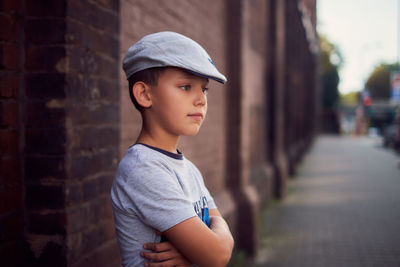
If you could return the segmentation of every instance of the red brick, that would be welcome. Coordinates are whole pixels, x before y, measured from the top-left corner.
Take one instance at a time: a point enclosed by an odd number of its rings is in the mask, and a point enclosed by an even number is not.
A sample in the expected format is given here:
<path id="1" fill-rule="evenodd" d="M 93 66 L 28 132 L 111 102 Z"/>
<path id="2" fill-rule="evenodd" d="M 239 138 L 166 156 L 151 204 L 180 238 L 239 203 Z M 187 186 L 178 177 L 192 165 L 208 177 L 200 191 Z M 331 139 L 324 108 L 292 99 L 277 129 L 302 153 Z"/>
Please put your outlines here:
<path id="1" fill-rule="evenodd" d="M 81 204 L 82 202 L 83 196 L 81 183 L 76 183 L 72 184 L 69 184 L 69 185 L 66 190 L 66 197 L 65 202 L 67 207 L 70 207 Z"/>
<path id="2" fill-rule="evenodd" d="M 117 35 L 119 27 L 119 20 L 118 13 L 112 12 L 97 5 L 91 1 L 72 1 L 68 7 L 69 16 L 82 23 L 86 26 L 90 25 L 92 27 L 112 35 Z M 118 2 L 117 0 L 112 2 Z"/>
<path id="3" fill-rule="evenodd" d="M 7 188 L 3 191 L 0 191 L 0 214 L 2 214 L 8 212 L 14 212 L 20 209 L 21 207 L 21 195 L 20 188 Z"/>
<path id="4" fill-rule="evenodd" d="M 70 169 L 69 171 L 70 179 L 83 179 L 89 176 L 95 175 L 101 172 L 109 172 L 113 173 L 116 168 L 118 153 L 115 149 L 108 149 L 103 151 L 95 153 L 90 154 L 78 155 L 71 155 L 70 164 Z"/>
<path id="5" fill-rule="evenodd" d="M 24 252 L 24 266 L 38 266 L 49 267 L 51 266 L 64 267 L 68 266 L 65 253 L 65 246 L 58 242 L 50 241 L 49 242 L 47 236 L 39 237 L 44 240 L 39 242 L 45 242 L 43 248 L 40 248 L 39 254 L 36 247 L 36 251 L 32 251 L 30 244 L 25 245 L 26 248 Z"/>
<path id="6" fill-rule="evenodd" d="M 94 199 L 89 202 L 88 217 L 88 223 L 90 224 L 94 224 L 98 223 L 103 220 L 106 220 L 106 207 L 107 203 L 104 195 L 103 193 L 103 197 L 96 196 L 99 198 Z"/>
<path id="7" fill-rule="evenodd" d="M 20 13 L 21 12 L 21 8 L 20 1 L 4 0 L 0 2 L 0 11 L 3 12 L 10 14 Z"/>
<path id="8" fill-rule="evenodd" d="M 86 103 L 90 101 L 99 100 L 103 102 L 111 102 L 115 103 L 119 102 L 120 96 L 120 90 L 116 90 L 119 86 L 117 81 L 101 77 L 95 76 L 95 77 L 88 75 L 68 75 L 67 89 L 69 93 L 69 97 L 74 99 L 74 103 Z M 79 87 L 79 90 L 75 89 Z"/>
<path id="9" fill-rule="evenodd" d="M 0 99 L 3 98 L 17 98 L 18 86 L 19 83 L 18 78 L 19 80 L 18 74 L 14 73 L 1 73 L 0 71 Z"/>
<path id="10" fill-rule="evenodd" d="M 66 228 L 68 233 L 71 234 L 78 232 L 82 232 L 88 225 L 89 222 L 88 217 L 88 206 L 84 206 L 81 204 L 71 208 L 68 208 L 66 212 L 67 216 L 67 221 Z"/>
<path id="11" fill-rule="evenodd" d="M 103 194 L 108 194 L 111 188 L 109 185 L 109 181 L 113 179 L 113 176 L 106 176 L 102 175 L 91 179 L 84 182 L 82 186 L 83 198 L 85 201 L 90 199 L 97 198 Z M 96 209 L 99 207 L 95 208 Z"/>
<path id="12" fill-rule="evenodd" d="M 19 239 L 22 233 L 22 219 L 20 213 L 16 212 L 14 212 L 2 217 L 0 223 L 1 228 L 0 229 L 0 241 L 5 242 Z"/>
<path id="13" fill-rule="evenodd" d="M 66 130 L 63 128 L 57 128 L 53 129 L 26 129 L 25 136 L 25 151 L 27 155 L 40 155 L 55 156 L 64 154 L 67 141 L 66 138 Z"/>
<path id="14" fill-rule="evenodd" d="M 85 105 L 77 105 L 67 111 L 74 126 L 85 125 L 93 125 L 108 124 L 113 123 L 119 120 L 119 105 L 115 104 L 103 103 L 90 102 Z"/>
<path id="15" fill-rule="evenodd" d="M 66 78 L 64 73 L 30 73 L 25 75 L 25 86 L 26 94 L 29 99 L 56 99 L 65 98 L 66 94 L 65 95 Z"/>
<path id="16" fill-rule="evenodd" d="M 18 28 L 18 24 L 15 18 L 0 13 L 0 25 L 2 25 L 0 28 L 0 41 L 5 40 L 9 42 L 15 42 L 17 39 Z"/>
<path id="17" fill-rule="evenodd" d="M 15 128 L 18 126 L 19 120 L 19 104 L 16 102 L 0 102 L 0 128 Z"/>
<path id="18" fill-rule="evenodd" d="M 20 188 L 21 184 L 20 169 L 19 162 L 19 158 L 17 157 L 11 157 L 7 158 L 2 158 L 0 162 L 0 180 L 1 182 L 1 179 L 3 184 L 6 189 L 12 188 L 10 189 L 15 189 Z"/>
<path id="19" fill-rule="evenodd" d="M 31 212 L 29 216 L 29 225 L 28 230 L 29 228 L 30 233 L 37 234 L 53 235 L 58 234 L 66 234 L 66 216 L 64 212 L 54 212 L 48 213 L 50 212 L 43 213 L 35 212 Z"/>
<path id="20" fill-rule="evenodd" d="M 25 179 L 28 181 L 39 181 L 42 179 L 53 179 L 62 180 L 66 179 L 66 162 L 65 156 L 60 156 L 29 156 L 25 157 Z"/>
<path id="21" fill-rule="evenodd" d="M 107 9 L 111 12 L 118 13 L 120 9 L 120 1 L 108 0 L 95 0 L 91 2 L 93 2 L 101 6 L 106 9 Z"/>
<path id="22" fill-rule="evenodd" d="M 77 129 L 70 135 L 71 141 L 71 148 L 73 152 L 84 151 L 94 151 L 101 147 L 101 149 L 113 147 L 114 149 L 119 143 L 119 129 L 115 127 L 92 127 L 84 127 Z"/>
<path id="23" fill-rule="evenodd" d="M 22 261 L 22 246 L 20 240 L 12 240 L 14 241 L 6 242 L 1 242 L 0 245 L 0 255 L 2 266 L 13 267 L 18 267 L 23 266 Z"/>
<path id="24" fill-rule="evenodd" d="M 117 80 L 113 80 L 99 79 L 97 82 L 97 88 L 98 88 L 100 93 L 99 93 L 101 100 L 110 101 L 108 102 L 118 103 L 120 100 L 120 90 L 116 89 L 119 88 L 119 84 Z"/>
<path id="25" fill-rule="evenodd" d="M 59 186 L 30 185 L 26 185 L 26 196 L 25 203 L 28 208 L 32 210 L 36 210 L 61 209 L 65 207 L 64 201 L 65 197 L 65 187 L 61 185 Z"/>
<path id="26" fill-rule="evenodd" d="M 18 130 L 6 130 L 0 129 L 0 156 L 8 156 L 17 155 L 19 150 L 18 145 Z"/>
<path id="27" fill-rule="evenodd" d="M 64 18 L 56 18 L 52 18 L 44 19 L 28 19 L 25 23 L 25 41 L 31 44 L 47 44 L 45 45 L 54 44 L 61 44 L 65 43 L 65 39 L 66 25 Z"/>
<path id="28" fill-rule="evenodd" d="M 26 15 L 28 16 L 49 17 L 62 17 L 66 15 L 66 11 L 67 1 L 63 0 L 56 1 L 40 0 L 26 0 L 25 3 Z"/>
<path id="29" fill-rule="evenodd" d="M 67 66 L 66 57 L 66 52 L 64 47 L 60 46 L 38 46 L 34 47 L 29 47 L 25 50 L 26 54 L 25 66 L 28 71 L 55 71 L 62 72 L 66 71 Z"/>
<path id="30" fill-rule="evenodd" d="M 0 69 L 13 70 L 18 70 L 20 69 L 19 64 L 19 50 L 18 45 L 14 45 L 0 44 Z"/>
<path id="31" fill-rule="evenodd" d="M 49 100 L 45 102 L 31 102 L 26 104 L 25 122 L 25 126 L 29 128 L 44 128 L 65 127 L 65 109 L 62 107 L 51 107 L 51 101 L 57 101 L 63 104 L 63 101 L 58 101 L 58 99 L 53 100 Z"/>
<path id="32" fill-rule="evenodd" d="M 120 259 L 120 255 L 118 246 L 116 241 L 111 241 L 97 247 L 92 253 L 80 257 L 79 261 L 71 263 L 71 267 L 81 267 L 94 266 L 98 267 L 117 266 L 121 266 Z"/>
<path id="33" fill-rule="evenodd" d="M 111 195 L 107 195 L 105 196 L 106 198 L 105 203 L 104 207 L 105 205 L 105 218 L 113 218 L 113 212 L 111 204 Z M 110 183 L 110 187 L 111 189 L 111 185 L 113 180 L 111 180 Z"/>
<path id="34" fill-rule="evenodd" d="M 68 47 L 69 61 L 69 68 L 77 73 L 83 73 L 86 75 L 94 75 L 115 80 L 119 75 L 118 66 L 119 64 L 117 60 L 119 45 L 118 40 L 95 33 L 89 33 L 85 31 L 82 31 L 82 40 L 80 35 L 76 37 L 80 42 L 73 46 Z M 115 57 L 111 58 L 109 54 L 110 50 L 115 52 Z M 82 29 L 78 27 L 80 31 Z M 86 43 L 85 39 L 88 39 Z"/>
<path id="35" fill-rule="evenodd" d="M 107 241 L 105 233 L 106 233 L 106 229 L 107 225 L 104 223 L 99 223 L 91 227 L 86 228 L 83 232 L 82 247 L 82 251 L 81 251 L 83 255 L 93 251 L 103 244 Z"/>

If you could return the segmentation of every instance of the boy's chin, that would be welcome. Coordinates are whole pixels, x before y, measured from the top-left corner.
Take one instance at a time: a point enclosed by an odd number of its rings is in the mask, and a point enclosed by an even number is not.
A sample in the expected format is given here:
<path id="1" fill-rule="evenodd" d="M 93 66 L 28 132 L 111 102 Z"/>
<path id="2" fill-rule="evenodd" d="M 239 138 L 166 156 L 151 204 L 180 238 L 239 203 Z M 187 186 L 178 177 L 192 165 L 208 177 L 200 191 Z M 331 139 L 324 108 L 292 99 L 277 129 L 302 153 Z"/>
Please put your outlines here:
<path id="1" fill-rule="evenodd" d="M 196 136 L 198 133 L 200 129 L 195 129 L 197 130 L 188 131 L 183 134 L 185 136 Z"/>

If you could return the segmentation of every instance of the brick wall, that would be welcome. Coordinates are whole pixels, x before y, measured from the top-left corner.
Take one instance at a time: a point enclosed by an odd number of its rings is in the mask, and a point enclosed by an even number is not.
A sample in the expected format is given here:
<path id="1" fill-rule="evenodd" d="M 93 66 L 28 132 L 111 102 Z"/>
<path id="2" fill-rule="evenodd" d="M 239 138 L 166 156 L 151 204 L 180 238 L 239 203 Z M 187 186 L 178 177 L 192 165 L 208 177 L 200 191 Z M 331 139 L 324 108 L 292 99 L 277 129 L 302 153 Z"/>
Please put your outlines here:
<path id="1" fill-rule="evenodd" d="M 309 85 L 315 85 L 316 70 L 317 62 L 317 51 L 313 51 L 313 46 L 317 39 L 309 39 L 309 37 L 315 35 L 315 28 L 306 28 L 313 23 L 310 14 L 315 14 L 315 1 L 314 4 L 314 12 L 312 13 L 312 5 L 311 1 L 305 1 L 309 6 L 306 8 L 302 7 L 303 2 L 288 1 L 285 9 L 286 19 L 286 38 L 287 42 L 285 46 L 286 62 L 285 74 L 286 88 L 286 115 L 285 148 L 288 159 L 288 169 L 291 176 L 295 173 L 296 166 L 315 133 L 315 127 L 313 118 L 317 117 L 315 107 L 312 103 L 313 99 L 308 96 L 316 94 L 315 87 Z"/>

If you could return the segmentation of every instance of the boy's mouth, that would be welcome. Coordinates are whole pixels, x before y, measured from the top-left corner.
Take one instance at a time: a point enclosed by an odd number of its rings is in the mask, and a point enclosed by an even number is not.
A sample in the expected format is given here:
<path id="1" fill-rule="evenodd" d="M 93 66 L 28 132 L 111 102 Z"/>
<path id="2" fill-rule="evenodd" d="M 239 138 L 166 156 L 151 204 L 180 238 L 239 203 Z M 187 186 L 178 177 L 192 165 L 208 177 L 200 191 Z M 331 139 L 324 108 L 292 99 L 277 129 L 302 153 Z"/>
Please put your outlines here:
<path id="1" fill-rule="evenodd" d="M 197 121 L 201 121 L 203 119 L 204 115 L 201 113 L 191 113 L 193 114 L 188 114 L 188 118 L 189 117 Z"/>

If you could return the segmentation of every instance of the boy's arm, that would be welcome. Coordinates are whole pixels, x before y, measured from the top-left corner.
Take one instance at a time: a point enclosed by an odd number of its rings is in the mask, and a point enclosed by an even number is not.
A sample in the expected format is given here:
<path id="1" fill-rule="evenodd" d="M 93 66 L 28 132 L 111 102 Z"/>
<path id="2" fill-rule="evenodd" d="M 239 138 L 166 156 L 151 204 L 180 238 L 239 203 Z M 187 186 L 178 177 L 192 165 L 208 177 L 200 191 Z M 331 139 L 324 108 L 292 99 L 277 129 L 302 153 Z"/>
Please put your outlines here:
<path id="1" fill-rule="evenodd" d="M 179 251 L 192 263 L 202 266 L 225 266 L 228 262 L 231 256 L 234 242 L 228 226 L 225 221 L 221 216 L 217 209 L 210 210 L 210 229 L 197 217 L 190 218 L 174 226 L 163 233 L 173 245 Z M 146 258 L 156 260 L 157 262 L 158 253 L 145 253 Z M 150 250 L 157 251 L 159 244 L 147 244 L 151 246 Z M 154 264 L 150 263 L 146 266 L 151 266 Z"/>

